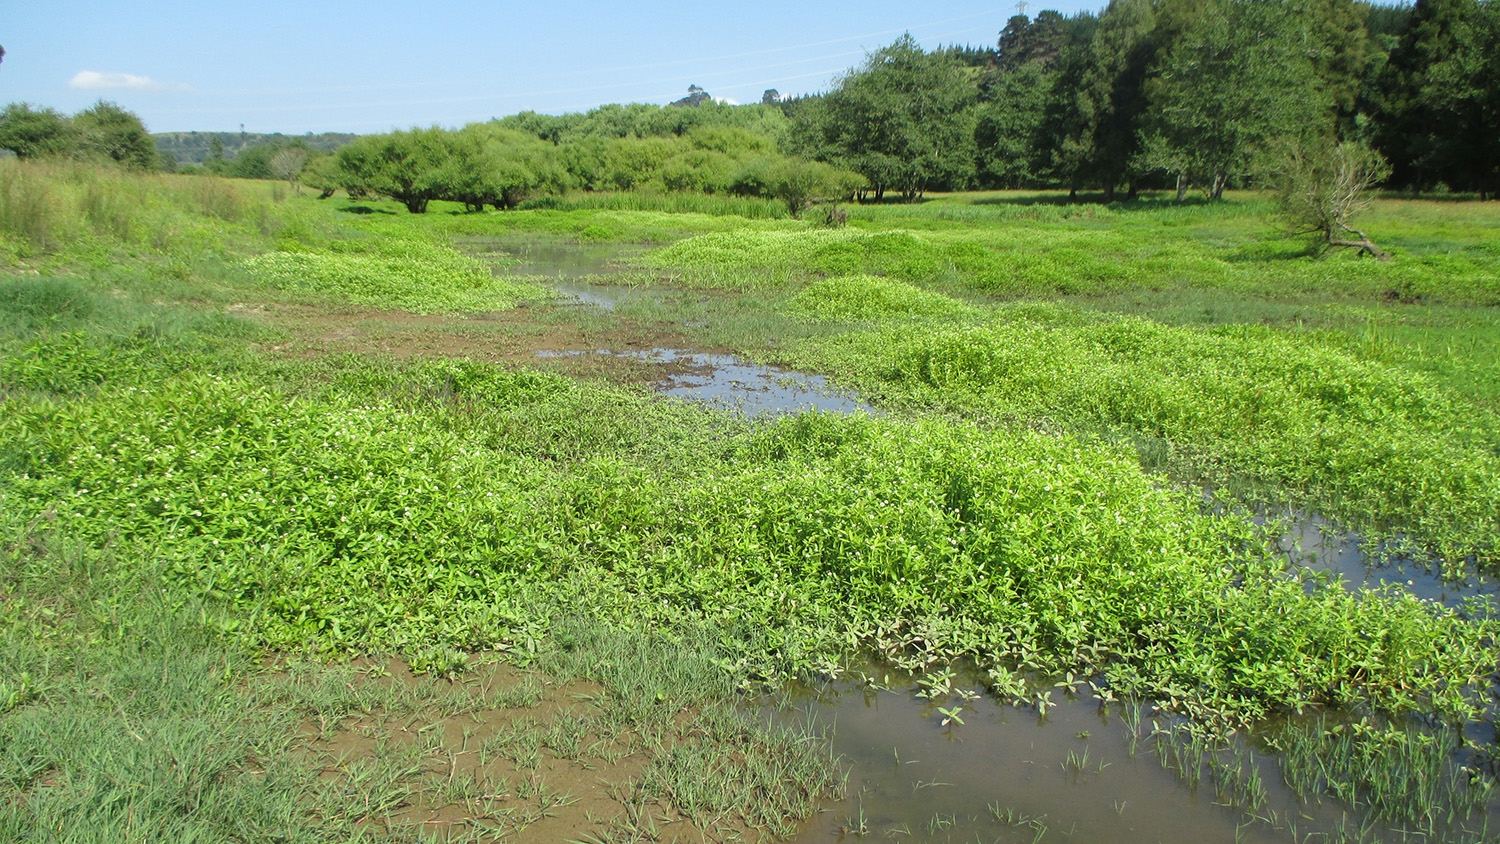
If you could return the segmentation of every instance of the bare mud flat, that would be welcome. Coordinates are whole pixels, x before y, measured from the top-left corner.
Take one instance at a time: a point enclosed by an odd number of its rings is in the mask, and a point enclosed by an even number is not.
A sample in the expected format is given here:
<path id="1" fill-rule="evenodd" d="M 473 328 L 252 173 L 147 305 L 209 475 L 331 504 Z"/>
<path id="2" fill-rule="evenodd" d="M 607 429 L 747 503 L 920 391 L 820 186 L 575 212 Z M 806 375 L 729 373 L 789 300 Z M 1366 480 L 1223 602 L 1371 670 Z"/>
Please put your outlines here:
<path id="1" fill-rule="evenodd" d="M 541 671 L 518 669 L 503 662 L 476 662 L 455 681 L 413 674 L 403 662 L 391 661 L 308 671 L 276 680 L 310 712 L 294 744 L 296 754 L 317 772 L 317 788 L 348 795 L 347 816 L 376 838 L 446 841 L 639 841 L 680 842 L 758 840 L 768 834 L 766 811 L 778 812 L 777 801 L 756 802 L 766 776 L 788 761 L 779 741 L 796 742 L 791 734 L 768 731 L 730 705 L 683 707 L 641 719 L 640 705 L 611 694 L 604 686 L 581 680 L 558 682 Z"/>

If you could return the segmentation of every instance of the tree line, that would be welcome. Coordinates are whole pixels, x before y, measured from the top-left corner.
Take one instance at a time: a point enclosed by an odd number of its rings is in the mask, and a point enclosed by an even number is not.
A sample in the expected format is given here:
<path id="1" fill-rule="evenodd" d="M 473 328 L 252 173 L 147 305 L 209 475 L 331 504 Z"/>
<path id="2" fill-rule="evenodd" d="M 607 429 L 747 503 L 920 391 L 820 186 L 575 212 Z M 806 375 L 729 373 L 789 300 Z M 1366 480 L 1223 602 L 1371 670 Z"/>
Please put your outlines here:
<path id="1" fill-rule="evenodd" d="M 180 169 L 194 165 L 203 165 L 210 173 L 235 163 L 252 150 L 274 149 L 292 145 L 301 146 L 316 152 L 331 152 L 355 139 L 357 134 L 332 132 L 290 136 L 279 133 L 223 132 L 193 132 L 152 133 L 152 138 L 159 151 L 171 155 Z M 248 178 L 267 178 L 262 174 Z"/>
<path id="2" fill-rule="evenodd" d="M 796 216 L 814 199 L 851 197 L 864 180 L 857 174 L 833 165 L 782 152 L 778 139 L 790 125 L 779 109 L 767 106 L 736 107 L 707 103 L 697 107 L 610 105 L 582 114 L 551 116 L 528 112 L 452 130 L 434 126 L 362 137 L 341 148 L 336 155 L 313 161 L 301 178 L 327 195 L 340 187 L 356 197 L 375 193 L 403 202 L 412 213 L 422 213 L 433 199 L 458 202 L 473 210 L 513 208 L 529 198 L 575 190 L 682 191 L 778 199 Z"/>
<path id="3" fill-rule="evenodd" d="M 613 105 L 557 116 L 526 112 L 457 129 L 421 128 L 357 138 L 328 155 L 297 138 L 270 138 L 227 157 L 211 136 L 202 171 L 224 175 L 299 180 L 324 190 L 389 196 L 420 212 L 435 198 L 474 207 L 512 208 L 529 198 L 572 190 L 683 191 L 778 198 L 795 214 L 815 198 L 915 198 L 930 190 L 1041 188 L 1100 191 L 1108 202 L 1150 187 L 1221 197 L 1227 187 L 1274 183 L 1287 173 L 1324 174 L 1337 181 L 1424 191 L 1445 189 L 1500 196 L 1500 0 L 1422 0 L 1410 6 L 1381 6 L 1354 0 L 1112 0 L 1101 12 L 1065 16 L 1052 10 L 1009 18 L 993 46 L 923 49 L 908 35 L 874 52 L 825 93 L 784 99 L 771 90 L 759 105 L 720 105 L 700 90 L 673 105 Z M 22 157 L 65 154 L 151 168 L 159 163 L 135 115 L 103 101 L 71 117 L 21 103 L 0 113 L 0 145 Z"/>
<path id="4" fill-rule="evenodd" d="M 874 53 L 827 93 L 781 103 L 792 121 L 791 149 L 855 169 L 877 198 L 890 189 L 911 198 L 925 190 L 1039 187 L 1101 190 L 1108 200 L 1149 187 L 1198 188 L 1210 197 L 1321 150 L 1328 157 L 1341 145 L 1373 149 L 1389 162 L 1387 186 L 1424 191 L 1442 187 L 1494 196 L 1500 193 L 1500 0 L 1421 0 L 1412 6 L 1382 6 L 1347 0 L 1112 0 L 1103 11 L 1066 17 L 1055 11 L 1011 17 L 993 49 L 955 48 L 925 52 L 908 36 Z"/>

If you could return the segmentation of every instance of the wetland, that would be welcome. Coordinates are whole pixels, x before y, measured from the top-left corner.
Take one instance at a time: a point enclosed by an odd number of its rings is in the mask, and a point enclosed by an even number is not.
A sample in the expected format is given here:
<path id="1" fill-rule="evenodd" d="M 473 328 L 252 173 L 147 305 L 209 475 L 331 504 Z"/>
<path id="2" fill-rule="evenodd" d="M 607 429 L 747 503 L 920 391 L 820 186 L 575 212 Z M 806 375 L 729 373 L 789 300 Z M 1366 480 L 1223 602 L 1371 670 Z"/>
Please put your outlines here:
<path id="1" fill-rule="evenodd" d="M 1255 194 L 1184 206 L 1160 196 L 1102 206 L 1023 194 L 939 195 L 921 203 L 849 206 L 844 228 L 730 213 L 545 209 L 471 213 L 439 202 L 419 218 L 385 202 L 275 197 L 266 185 L 213 183 L 235 201 L 206 208 L 203 181 L 4 163 L 5 197 L 49 196 L 29 212 L 51 229 L 41 241 L 9 222 L 0 287 L 4 656 L 0 656 L 0 829 L 21 839 L 66 824 L 88 837 L 467 841 L 1493 841 L 1497 833 L 1495 543 L 1500 534 L 1500 260 L 1487 245 L 1500 219 L 1495 204 L 1382 199 L 1369 216 L 1395 261 L 1313 257 L 1271 230 Z M 117 209 L 124 225 L 79 210 L 110 193 L 154 198 Z"/>

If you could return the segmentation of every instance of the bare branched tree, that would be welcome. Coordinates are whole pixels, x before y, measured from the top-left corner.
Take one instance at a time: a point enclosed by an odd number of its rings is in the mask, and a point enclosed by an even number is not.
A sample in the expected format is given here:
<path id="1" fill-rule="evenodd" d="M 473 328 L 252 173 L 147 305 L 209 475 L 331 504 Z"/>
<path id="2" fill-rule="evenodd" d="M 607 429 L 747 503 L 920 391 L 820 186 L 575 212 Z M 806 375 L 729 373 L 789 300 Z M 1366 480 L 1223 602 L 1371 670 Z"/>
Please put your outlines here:
<path id="1" fill-rule="evenodd" d="M 286 179 L 295 192 L 297 188 L 297 180 L 308 159 L 308 150 L 298 147 L 286 147 L 275 153 L 268 161 L 268 167 L 273 176 L 280 179 Z"/>
<path id="2" fill-rule="evenodd" d="M 1352 218 L 1370 204 L 1369 190 L 1389 175 L 1389 167 L 1379 153 L 1361 144 L 1301 142 L 1286 146 L 1278 158 L 1271 180 L 1275 188 L 1282 218 L 1294 233 L 1315 235 L 1323 248 L 1353 248 L 1387 262 L 1391 256 L 1375 245 L 1367 235 L 1350 224 Z"/>

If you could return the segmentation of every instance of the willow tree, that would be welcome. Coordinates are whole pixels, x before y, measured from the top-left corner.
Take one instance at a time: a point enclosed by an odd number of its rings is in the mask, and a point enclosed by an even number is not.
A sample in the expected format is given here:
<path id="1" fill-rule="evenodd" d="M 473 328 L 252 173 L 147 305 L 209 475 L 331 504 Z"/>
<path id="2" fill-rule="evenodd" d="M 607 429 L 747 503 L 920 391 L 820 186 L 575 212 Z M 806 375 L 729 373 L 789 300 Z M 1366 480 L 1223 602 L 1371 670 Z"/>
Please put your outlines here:
<path id="1" fill-rule="evenodd" d="M 8 149 L 21 159 L 52 156 L 64 154 L 76 146 L 76 132 L 65 116 L 50 108 L 42 107 L 34 108 L 29 103 L 10 103 L 0 114 L 0 149 Z"/>
<path id="2" fill-rule="evenodd" d="M 77 134 L 78 154 L 84 158 L 114 162 L 128 168 L 143 170 L 156 169 L 159 160 L 156 147 L 139 116 L 112 102 L 100 100 L 92 106 L 77 113 L 71 118 L 71 125 Z"/>
<path id="3" fill-rule="evenodd" d="M 387 196 L 404 204 L 411 213 L 425 213 L 430 201 L 443 198 L 448 190 L 447 180 L 452 163 L 454 145 L 452 133 L 437 126 L 362 137 L 339 150 L 338 159 L 342 185 L 353 195 L 372 193 Z"/>

